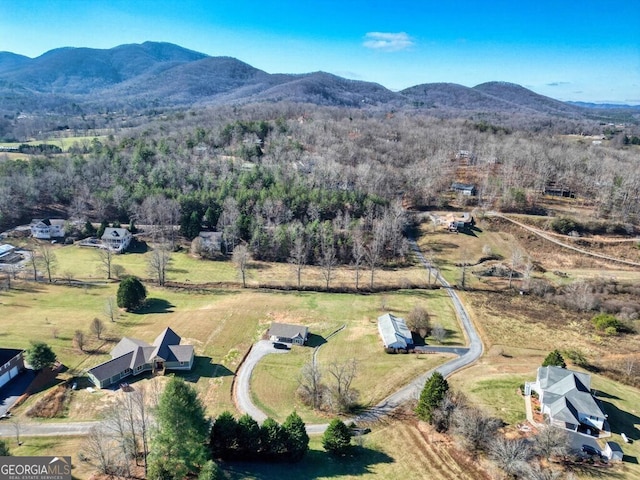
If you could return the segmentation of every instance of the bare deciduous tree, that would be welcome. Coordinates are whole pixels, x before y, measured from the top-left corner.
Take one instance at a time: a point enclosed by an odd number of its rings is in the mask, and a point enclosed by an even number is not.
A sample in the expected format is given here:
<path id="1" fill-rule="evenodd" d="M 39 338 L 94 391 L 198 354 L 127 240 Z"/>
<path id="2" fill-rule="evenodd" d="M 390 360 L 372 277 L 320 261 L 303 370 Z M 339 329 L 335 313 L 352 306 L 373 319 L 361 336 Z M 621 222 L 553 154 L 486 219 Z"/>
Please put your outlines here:
<path id="1" fill-rule="evenodd" d="M 514 248 L 512 252 L 511 261 L 511 265 L 509 277 L 509 284 L 508 286 L 510 290 L 512 287 L 512 281 L 514 272 L 520 265 L 522 261 L 523 257 L 522 251 L 518 248 Z"/>
<path id="2" fill-rule="evenodd" d="M 297 279 L 297 288 L 301 289 L 301 276 L 302 270 L 306 263 L 308 255 L 308 244 L 305 238 L 302 226 L 298 228 L 292 228 L 291 232 L 294 239 L 290 253 L 289 262 L 292 266 Z"/>
<path id="3" fill-rule="evenodd" d="M 359 396 L 358 392 L 352 389 L 352 384 L 357 372 L 357 361 L 353 358 L 342 363 L 334 362 L 329 365 L 326 370 L 329 375 L 334 378 L 334 383 L 330 385 L 327 400 L 332 411 L 337 412 L 348 412 L 357 401 Z"/>
<path id="4" fill-rule="evenodd" d="M 115 322 L 117 318 L 119 310 L 118 311 L 117 303 L 115 297 L 108 297 L 105 303 L 104 308 L 104 312 L 107 317 L 111 322 Z"/>
<path id="5" fill-rule="evenodd" d="M 537 453 L 548 460 L 553 456 L 564 457 L 569 453 L 570 447 L 570 439 L 565 431 L 548 425 L 544 425 L 538 429 L 538 432 L 534 438 L 533 441 L 534 448 Z"/>
<path id="6" fill-rule="evenodd" d="M 99 318 L 95 317 L 91 322 L 90 327 L 90 331 L 94 334 L 95 334 L 98 339 L 101 339 L 101 336 L 105 329 L 105 326 L 103 322 Z"/>
<path id="7" fill-rule="evenodd" d="M 107 276 L 107 280 L 112 278 L 112 264 L 114 257 L 115 253 L 109 248 L 102 248 L 98 250 L 98 256 L 100 263 L 100 268 L 103 273 Z"/>
<path id="8" fill-rule="evenodd" d="M 166 282 L 166 275 L 168 267 L 171 262 L 171 254 L 167 244 L 161 244 L 151 252 L 148 261 L 148 273 L 155 278 L 159 286 L 164 286 Z"/>
<path id="9" fill-rule="evenodd" d="M 407 316 L 407 325 L 411 331 L 415 332 L 423 338 L 427 335 L 429 327 L 429 315 L 427 311 L 424 307 L 420 306 L 414 306 Z"/>
<path id="10" fill-rule="evenodd" d="M 80 330 L 76 330 L 74 334 L 74 338 L 73 340 L 76 347 L 77 348 L 82 352 L 84 351 L 85 340 L 84 333 Z"/>
<path id="11" fill-rule="evenodd" d="M 434 339 L 440 343 L 443 343 L 447 336 L 447 330 L 440 324 L 435 324 L 433 328 L 432 327 L 431 335 Z"/>
<path id="12" fill-rule="evenodd" d="M 40 261 L 46 272 L 50 284 L 52 281 L 52 274 L 55 269 L 57 262 L 55 254 L 50 246 L 46 244 L 44 244 L 38 248 L 39 253 Z"/>
<path id="13" fill-rule="evenodd" d="M 473 454 L 486 449 L 502 424 L 501 420 L 489 416 L 477 408 L 469 407 L 457 409 L 452 416 L 453 431 L 458 437 L 461 443 L 469 452 Z"/>
<path id="14" fill-rule="evenodd" d="M 365 260 L 370 270 L 370 288 L 373 289 L 374 285 L 374 275 L 376 270 L 379 265 L 382 253 L 383 243 L 383 234 L 381 229 L 374 227 L 375 229 L 372 237 L 365 247 Z"/>
<path id="15" fill-rule="evenodd" d="M 511 478 L 515 478 L 527 472 L 528 468 L 528 460 L 532 458 L 533 452 L 529 443 L 524 439 L 509 439 L 501 435 L 493 438 L 489 444 L 489 455 L 500 468 Z"/>
<path id="16" fill-rule="evenodd" d="M 251 255 L 246 245 L 242 244 L 235 247 L 232 256 L 232 261 L 236 267 L 241 277 L 243 288 L 246 288 L 246 280 L 248 265 L 251 259 Z"/>
<path id="17" fill-rule="evenodd" d="M 298 394 L 305 404 L 309 405 L 316 409 L 320 407 L 324 387 L 321 382 L 322 377 L 321 372 L 316 363 L 312 360 L 303 365 L 301 373 L 298 379 Z"/>
<path id="18" fill-rule="evenodd" d="M 355 285 L 356 291 L 359 287 L 360 273 L 360 269 L 364 260 L 365 256 L 365 249 L 364 232 L 359 224 L 355 229 L 352 234 L 352 252 L 353 262 L 355 269 Z"/>
<path id="19" fill-rule="evenodd" d="M 330 283 L 332 277 L 333 271 L 337 264 L 335 242 L 334 234 L 330 223 L 326 222 L 319 233 L 320 253 L 320 263 L 325 283 L 326 289 L 329 289 Z"/>

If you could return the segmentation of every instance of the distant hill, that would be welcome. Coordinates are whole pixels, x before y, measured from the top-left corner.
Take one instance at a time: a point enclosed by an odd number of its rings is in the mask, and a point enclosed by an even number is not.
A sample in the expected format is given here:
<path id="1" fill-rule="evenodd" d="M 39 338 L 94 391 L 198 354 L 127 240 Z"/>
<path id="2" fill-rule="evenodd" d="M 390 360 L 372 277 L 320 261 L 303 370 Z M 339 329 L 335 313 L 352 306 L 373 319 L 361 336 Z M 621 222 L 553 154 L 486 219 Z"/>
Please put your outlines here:
<path id="1" fill-rule="evenodd" d="M 58 48 L 33 59 L 8 52 L 0 52 L 0 110 L 26 113 L 49 112 L 65 114 L 80 111 L 128 108 L 143 109 L 148 107 L 283 101 L 311 103 L 329 106 L 407 108 L 462 114 L 475 112 L 505 114 L 553 115 L 571 119 L 594 118 L 604 115 L 602 109 L 558 101 L 535 93 L 521 86 L 502 82 L 488 82 L 472 88 L 450 83 L 421 84 L 395 93 L 376 83 L 350 80 L 323 72 L 304 74 L 269 74 L 232 57 L 213 57 L 168 43 L 146 42 L 142 44 L 123 45 L 110 49 Z M 626 113 L 625 118 L 633 118 L 634 109 Z"/>

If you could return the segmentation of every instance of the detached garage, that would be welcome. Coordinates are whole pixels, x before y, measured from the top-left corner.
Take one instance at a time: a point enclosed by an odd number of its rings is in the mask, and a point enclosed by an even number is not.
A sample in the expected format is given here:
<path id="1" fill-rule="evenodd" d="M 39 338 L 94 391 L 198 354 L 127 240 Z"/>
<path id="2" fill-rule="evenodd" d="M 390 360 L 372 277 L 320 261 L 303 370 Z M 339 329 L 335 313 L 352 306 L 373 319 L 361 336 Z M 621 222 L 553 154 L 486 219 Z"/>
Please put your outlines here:
<path id="1" fill-rule="evenodd" d="M 15 349 L 0 348 L 0 388 L 8 383 L 12 379 L 16 377 L 24 368 L 23 350 Z"/>

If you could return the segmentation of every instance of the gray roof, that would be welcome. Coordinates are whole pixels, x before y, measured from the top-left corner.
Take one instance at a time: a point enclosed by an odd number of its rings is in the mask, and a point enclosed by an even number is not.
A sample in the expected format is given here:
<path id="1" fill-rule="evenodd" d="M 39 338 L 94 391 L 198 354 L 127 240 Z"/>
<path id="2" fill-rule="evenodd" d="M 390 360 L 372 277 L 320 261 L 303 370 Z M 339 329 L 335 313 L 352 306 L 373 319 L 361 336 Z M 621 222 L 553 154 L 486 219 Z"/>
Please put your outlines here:
<path id="1" fill-rule="evenodd" d="M 308 335 L 308 327 L 301 325 L 297 325 L 273 322 L 269 330 L 269 335 L 278 337 L 287 338 L 292 338 L 301 337 L 302 339 L 306 339 Z"/>
<path id="2" fill-rule="evenodd" d="M 544 390 L 543 400 L 545 405 L 549 406 L 553 418 L 576 424 L 580 423 L 578 419 L 578 412 L 600 418 L 606 418 L 604 413 L 590 392 L 590 375 L 554 366 L 539 367 L 538 376 L 541 389 Z"/>
<path id="3" fill-rule="evenodd" d="M 123 238 L 130 234 L 129 230 L 123 228 L 106 227 L 101 238 L 104 239 L 112 239 Z"/>
<path id="4" fill-rule="evenodd" d="M 122 338 L 118 344 L 111 351 L 112 359 L 93 368 L 88 371 L 99 380 L 105 380 L 129 368 L 133 370 L 137 367 L 150 363 L 156 357 L 168 362 L 190 362 L 195 348 L 191 345 L 180 345 L 181 339 L 171 328 L 167 327 L 155 340 L 152 346 L 141 340 L 126 337 Z"/>
<path id="5" fill-rule="evenodd" d="M 378 317 L 378 328 L 383 340 L 385 347 L 399 342 L 404 347 L 409 345 L 413 345 L 412 335 L 403 318 L 397 317 L 390 313 L 388 313 Z"/>
<path id="6" fill-rule="evenodd" d="M 103 363 L 87 371 L 100 381 L 107 380 L 113 376 L 125 371 L 127 368 L 131 368 L 130 366 L 135 352 L 130 352 Z"/>

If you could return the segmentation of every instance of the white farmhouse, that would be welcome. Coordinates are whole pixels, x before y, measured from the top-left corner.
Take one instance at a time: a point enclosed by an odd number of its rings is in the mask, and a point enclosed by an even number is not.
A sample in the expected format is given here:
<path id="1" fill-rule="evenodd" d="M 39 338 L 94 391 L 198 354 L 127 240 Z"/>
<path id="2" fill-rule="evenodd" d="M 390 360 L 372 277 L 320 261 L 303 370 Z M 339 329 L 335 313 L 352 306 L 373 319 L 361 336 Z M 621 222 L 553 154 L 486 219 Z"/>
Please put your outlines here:
<path id="1" fill-rule="evenodd" d="M 130 231 L 124 228 L 120 228 L 106 227 L 101 239 L 105 247 L 117 253 L 120 253 L 126 250 L 130 243 L 132 238 Z"/>
<path id="2" fill-rule="evenodd" d="M 55 238 L 62 238 L 65 234 L 65 220 L 61 219 L 33 219 L 30 226 L 32 235 L 34 238 L 47 240 Z"/>

